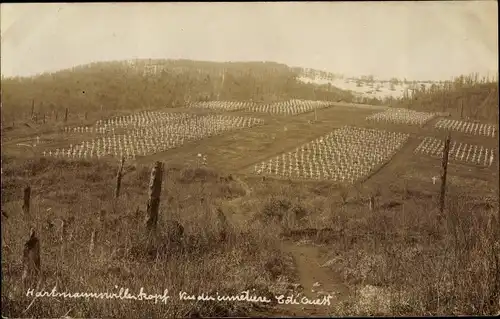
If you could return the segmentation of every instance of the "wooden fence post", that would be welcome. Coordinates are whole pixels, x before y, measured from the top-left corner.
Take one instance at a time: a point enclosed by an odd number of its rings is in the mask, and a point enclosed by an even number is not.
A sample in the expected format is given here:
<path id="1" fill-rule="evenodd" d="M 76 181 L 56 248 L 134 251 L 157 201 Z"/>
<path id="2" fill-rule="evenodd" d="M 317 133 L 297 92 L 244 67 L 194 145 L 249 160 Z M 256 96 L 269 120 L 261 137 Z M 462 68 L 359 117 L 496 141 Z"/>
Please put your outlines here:
<path id="1" fill-rule="evenodd" d="M 463 99 L 461 99 L 461 108 L 460 119 L 463 119 L 463 114 L 464 106 Z"/>
<path id="2" fill-rule="evenodd" d="M 370 211 L 374 211 L 375 207 L 375 198 L 372 194 L 369 198 L 369 207 Z"/>
<path id="3" fill-rule="evenodd" d="M 23 269 L 22 280 L 24 283 L 27 279 L 31 279 L 33 276 L 37 276 L 40 272 L 41 268 L 40 255 L 40 245 L 39 240 L 36 236 L 35 231 L 32 227 L 30 233 L 30 237 L 28 241 L 24 244 L 23 255 Z"/>
<path id="4" fill-rule="evenodd" d="M 155 231 L 158 219 L 158 215 L 162 183 L 163 171 L 163 162 L 156 162 L 151 172 L 151 175 L 149 187 L 149 198 L 147 204 L 147 215 L 146 226 L 148 232 Z"/>
<path id="5" fill-rule="evenodd" d="M 22 208 L 25 215 L 29 215 L 30 211 L 30 200 L 31 192 L 31 188 L 29 185 L 24 189 L 23 204 Z"/>
<path id="6" fill-rule="evenodd" d="M 32 100 L 31 115 L 31 119 L 33 119 L 34 113 L 34 99 Z"/>
<path id="7" fill-rule="evenodd" d="M 217 216 L 220 227 L 219 232 L 219 238 L 221 241 L 225 241 L 227 239 L 229 228 L 229 224 L 227 220 L 227 218 L 224 213 L 220 208 L 217 208 L 216 213 L 217 211 Z"/>
<path id="8" fill-rule="evenodd" d="M 123 174 L 123 168 L 125 160 L 124 156 L 123 158 L 122 156 L 121 163 L 121 164 L 117 173 L 116 180 L 115 198 L 118 198 L 120 194 L 121 182 Z"/>
<path id="9" fill-rule="evenodd" d="M 92 256 L 94 252 L 95 245 L 95 241 L 96 231 L 94 228 L 91 234 L 91 237 L 89 247 L 89 255 Z"/>
<path id="10" fill-rule="evenodd" d="M 445 202 L 446 178 L 447 174 L 448 159 L 450 143 L 451 135 L 449 132 L 448 134 L 445 141 L 444 150 L 442 160 L 442 172 L 441 181 L 440 202 L 440 211 L 441 215 L 444 212 Z"/>

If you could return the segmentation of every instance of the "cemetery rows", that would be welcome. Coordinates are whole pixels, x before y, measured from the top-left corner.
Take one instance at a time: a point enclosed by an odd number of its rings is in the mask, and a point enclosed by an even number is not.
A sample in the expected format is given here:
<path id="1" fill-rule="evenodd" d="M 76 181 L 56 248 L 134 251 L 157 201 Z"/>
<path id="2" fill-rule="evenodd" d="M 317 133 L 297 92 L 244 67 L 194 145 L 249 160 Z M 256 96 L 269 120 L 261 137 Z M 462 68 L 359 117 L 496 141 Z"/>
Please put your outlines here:
<path id="1" fill-rule="evenodd" d="M 201 115 L 152 111 L 98 121 L 92 126 L 68 127 L 64 128 L 64 133 L 95 133 L 97 137 L 65 148 L 43 151 L 44 156 L 84 159 L 111 157 L 133 159 L 139 156 L 147 156 L 237 129 L 243 129 L 265 124 L 263 119 L 245 116 L 235 116 L 215 114 Z M 352 183 L 364 179 L 385 163 L 404 146 L 409 138 L 408 134 L 383 130 L 344 126 L 305 144 L 297 146 L 295 150 L 278 155 L 253 165 L 253 174 L 295 179 L 330 180 L 346 183 Z M 329 106 L 329 102 L 293 100 L 289 101 L 258 105 L 252 102 L 228 102 L 216 101 L 195 103 L 189 106 L 230 111 L 244 109 L 258 112 L 279 113 L 293 115 Z M 450 147 L 449 160 L 484 167 L 492 166 L 495 150 L 481 145 L 472 145 L 452 140 Z M 402 109 L 389 109 L 367 117 L 366 121 L 422 126 L 436 116 L 435 114 Z M 491 125 L 443 119 L 434 124 L 436 129 L 456 130 L 467 134 L 493 137 L 496 129 Z M 413 153 L 436 157 L 441 157 L 444 149 L 444 141 L 430 137 L 425 137 Z"/>

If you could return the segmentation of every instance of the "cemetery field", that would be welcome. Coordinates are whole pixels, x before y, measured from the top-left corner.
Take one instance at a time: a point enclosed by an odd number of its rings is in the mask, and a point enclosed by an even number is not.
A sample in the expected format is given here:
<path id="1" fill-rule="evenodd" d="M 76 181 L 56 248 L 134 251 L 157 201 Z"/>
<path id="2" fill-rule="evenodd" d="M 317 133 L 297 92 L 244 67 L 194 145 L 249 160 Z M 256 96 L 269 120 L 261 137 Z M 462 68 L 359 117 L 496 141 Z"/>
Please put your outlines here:
<path id="1" fill-rule="evenodd" d="M 275 116 L 270 114 L 247 111 L 235 111 L 229 112 L 187 108 L 181 108 L 165 111 L 169 113 L 187 114 L 191 116 L 208 116 L 217 114 L 221 116 L 248 118 L 263 120 L 262 124 L 242 129 L 227 130 L 222 134 L 206 136 L 200 139 L 184 143 L 180 146 L 144 156 L 138 156 L 135 160 L 139 163 L 147 164 L 157 160 L 161 160 L 167 163 L 178 164 L 189 163 L 195 161 L 198 153 L 206 155 L 209 166 L 219 169 L 236 172 L 252 164 L 256 161 L 279 153 L 285 150 L 294 148 L 297 144 L 316 138 L 346 124 L 355 125 L 363 125 L 364 117 L 374 112 L 374 110 L 343 107 L 337 109 L 333 108 L 317 110 L 318 122 L 313 124 L 308 122 L 314 120 L 314 112 L 305 113 L 293 116 Z M 17 144 L 26 144 L 35 143 L 37 134 L 22 132 L 24 136 L 13 137 L 9 135 L 9 141 L 5 143 L 4 151 L 6 154 L 13 153 L 21 155 L 25 150 L 30 150 L 29 157 L 34 152 L 42 155 L 43 151 L 59 148 L 67 148 L 70 144 L 77 145 L 81 142 L 97 138 L 101 135 L 94 132 L 52 132 L 40 136 L 41 143 L 34 148 Z M 160 125 L 152 125 L 152 128 L 157 129 Z M 117 127 L 114 134 L 119 134 Z M 75 128 L 79 126 L 75 124 L 71 126 Z"/>
<path id="2" fill-rule="evenodd" d="M 123 156 L 127 162 L 148 165 L 157 160 L 173 165 L 200 164 L 200 154 L 209 167 L 227 172 L 254 175 L 264 174 L 266 170 L 276 171 L 275 165 L 282 170 L 278 173 L 266 174 L 270 177 L 344 182 L 341 172 L 345 171 L 345 181 L 363 180 L 374 174 L 379 168 L 407 163 L 440 165 L 439 159 L 442 149 L 434 146 L 445 138 L 446 131 L 443 127 L 450 127 L 453 141 L 458 145 L 455 151 L 463 152 L 450 158 L 451 166 L 456 168 L 458 174 L 491 176 L 490 172 L 496 167 L 497 128 L 443 118 L 427 113 L 358 105 L 352 106 L 336 102 L 326 107 L 321 105 L 314 111 L 286 115 L 256 112 L 250 108 L 255 104 L 236 103 L 216 104 L 207 101 L 202 107 L 191 105 L 185 108 L 165 109 L 133 114 L 125 114 L 114 120 L 101 120 L 93 125 L 73 123 L 44 134 L 38 134 L 32 130 L 22 130 L 17 137 L 15 131 L 5 133 L 7 141 L 2 144 L 4 153 L 23 157 L 36 155 L 53 157 L 57 148 L 60 157 L 99 159 L 115 162 Z M 366 130 L 357 137 L 340 142 L 338 137 L 327 147 L 323 145 L 337 129 L 347 128 Z M 360 158 L 363 163 L 357 164 L 342 159 L 336 155 L 349 150 L 349 143 L 357 143 L 359 149 L 353 156 Z M 327 165 L 330 155 L 342 161 L 344 168 L 335 173 L 329 171 L 335 164 Z M 384 154 L 384 138 L 395 139 L 396 147 L 388 146 L 393 154 Z M 367 132 L 377 132 L 379 136 L 371 142 L 365 140 Z M 374 157 L 372 162 L 364 164 L 366 156 L 376 155 L 379 149 L 382 153 Z M 317 151 L 303 150 L 308 145 L 319 145 Z M 297 172 L 303 163 L 307 172 Z M 283 165 L 293 166 L 284 170 Z M 346 137 L 354 133 L 345 132 Z M 382 159 L 381 155 L 392 155 Z M 306 156 L 304 164 L 300 159 Z"/>

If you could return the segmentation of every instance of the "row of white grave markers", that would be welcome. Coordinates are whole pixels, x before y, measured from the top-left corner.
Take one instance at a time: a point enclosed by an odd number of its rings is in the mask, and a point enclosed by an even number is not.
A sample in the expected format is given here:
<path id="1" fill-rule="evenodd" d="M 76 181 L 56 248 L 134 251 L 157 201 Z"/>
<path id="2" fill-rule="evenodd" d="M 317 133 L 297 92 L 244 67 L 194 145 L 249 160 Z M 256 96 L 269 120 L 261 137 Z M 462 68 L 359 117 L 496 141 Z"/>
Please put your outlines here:
<path id="1" fill-rule="evenodd" d="M 179 121 L 194 117 L 194 115 L 183 113 L 173 113 L 157 111 L 146 111 L 125 116 L 116 117 L 109 119 L 97 121 L 94 126 L 88 126 L 66 127 L 64 128 L 64 132 L 88 133 L 115 133 L 115 129 L 120 128 L 128 128 L 147 127 L 156 124 L 161 124 Z"/>
<path id="2" fill-rule="evenodd" d="M 495 137 L 496 132 L 496 128 L 492 125 L 483 123 L 478 123 L 448 119 L 441 119 L 435 124 L 435 128 L 440 129 L 457 131 L 472 135 L 477 135 L 491 137 Z"/>
<path id="3" fill-rule="evenodd" d="M 252 112 L 269 113 L 273 114 L 294 115 L 313 111 L 313 110 L 330 106 L 332 102 L 292 99 L 294 100 L 281 101 L 268 104 L 257 103 L 248 101 L 242 102 L 220 101 L 197 102 L 188 104 L 187 106 L 193 108 L 204 108 L 208 109 L 232 111 L 237 110 L 244 110 Z"/>
<path id="4" fill-rule="evenodd" d="M 33 140 L 28 141 L 24 143 L 18 143 L 15 145 L 19 146 L 32 147 L 36 147 L 42 143 L 40 136 L 36 136 Z"/>
<path id="5" fill-rule="evenodd" d="M 419 125 L 423 125 L 435 117 L 437 115 L 433 113 L 424 112 L 420 112 L 407 109 L 397 108 L 391 108 L 384 111 L 368 116 L 365 120 L 371 121 L 398 124 Z"/>
<path id="6" fill-rule="evenodd" d="M 244 101 L 246 102 L 232 101 L 204 101 L 200 102 L 189 103 L 186 107 L 193 108 L 199 108 L 216 110 L 220 110 L 231 111 L 244 109 L 252 106 L 254 102 Z"/>
<path id="7" fill-rule="evenodd" d="M 101 120 L 96 122 L 96 126 L 101 127 L 137 127 L 150 126 L 157 123 L 163 123 L 168 122 L 177 121 L 193 117 L 195 116 L 190 114 L 184 113 L 174 113 L 158 111 L 146 111 L 125 116 L 117 117 L 105 120 Z"/>
<path id="8" fill-rule="evenodd" d="M 109 133 L 114 133 L 115 128 L 102 127 L 82 126 L 79 126 L 75 127 L 64 127 L 64 129 L 63 129 L 65 133 L 102 133 L 100 134 Z"/>
<path id="9" fill-rule="evenodd" d="M 453 141 L 450 143 L 449 160 L 451 161 L 455 161 L 487 167 L 491 166 L 495 157 L 495 153 L 493 149 L 487 148 L 481 145 L 469 144 Z M 441 158 L 444 150 L 444 141 L 430 137 L 426 137 L 419 145 L 414 152 L 438 158 Z"/>
<path id="10" fill-rule="evenodd" d="M 255 165 L 254 170 L 255 174 L 273 175 L 283 178 L 312 179 L 322 179 L 348 183 L 352 183 L 366 176 L 377 166 L 385 162 L 404 145 L 408 138 L 409 134 L 379 130 L 359 128 L 346 126 L 329 134 L 298 147 L 295 151 L 285 153 Z"/>
<path id="11" fill-rule="evenodd" d="M 328 107 L 332 105 L 331 102 L 325 101 L 321 101 L 301 100 L 293 99 L 295 100 L 282 101 L 269 104 L 257 104 L 252 106 L 248 108 L 248 111 L 255 112 L 276 114 L 289 115 L 295 115 L 310 112 L 319 109 Z"/>
<path id="12" fill-rule="evenodd" d="M 201 139 L 222 133 L 231 130 L 248 128 L 257 125 L 263 124 L 263 120 L 255 118 L 236 116 L 214 115 L 207 115 L 203 116 L 196 116 L 188 118 L 179 118 L 175 120 L 169 119 L 165 119 L 163 123 L 153 122 L 148 126 L 127 129 L 125 133 L 103 136 L 89 141 L 85 141 L 77 145 L 70 145 L 70 148 L 58 149 L 43 153 L 44 156 L 66 157 L 73 158 L 98 158 L 108 156 L 132 158 L 153 154 L 177 147 L 187 142 Z"/>

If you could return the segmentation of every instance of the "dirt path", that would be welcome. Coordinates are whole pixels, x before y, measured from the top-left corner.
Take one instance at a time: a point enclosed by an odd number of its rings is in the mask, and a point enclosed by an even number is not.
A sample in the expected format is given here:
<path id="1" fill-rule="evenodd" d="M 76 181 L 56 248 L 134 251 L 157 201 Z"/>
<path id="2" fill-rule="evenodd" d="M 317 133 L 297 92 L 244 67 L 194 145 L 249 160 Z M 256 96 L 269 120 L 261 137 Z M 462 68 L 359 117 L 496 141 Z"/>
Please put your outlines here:
<path id="1" fill-rule="evenodd" d="M 282 242 L 282 250 L 286 253 L 290 254 L 294 259 L 298 276 L 297 281 L 303 288 L 298 300 L 304 296 L 311 300 L 315 300 L 324 296 L 332 296 L 330 300 L 330 305 L 281 305 L 269 314 L 280 316 L 286 315 L 291 316 L 309 317 L 314 316 L 335 316 L 335 304 L 344 299 L 348 294 L 348 287 L 343 284 L 340 277 L 328 268 L 322 266 L 327 262 L 322 256 L 320 248 L 309 243 L 303 244 L 296 243 L 289 241 Z"/>
<path id="2" fill-rule="evenodd" d="M 297 242 L 290 240 L 284 240 L 280 243 L 280 247 L 283 252 L 293 257 L 297 277 L 293 279 L 295 284 L 300 284 L 301 289 L 287 296 L 294 296 L 299 303 L 304 296 L 311 301 L 316 300 L 323 300 L 323 296 L 331 295 L 330 305 L 285 304 L 277 306 L 267 312 L 250 314 L 253 316 L 296 316 L 300 317 L 323 316 L 335 316 L 335 304 L 343 300 L 348 296 L 349 288 L 341 282 L 343 282 L 339 275 L 327 267 L 322 266 L 328 261 L 323 256 L 321 248 L 308 242 Z M 246 195 L 230 201 L 232 205 L 236 204 L 247 198 L 251 195 L 252 191 L 248 184 L 236 176 L 235 178 L 245 190 Z M 238 219 L 240 223 L 241 216 L 231 216 L 230 219 Z"/>

